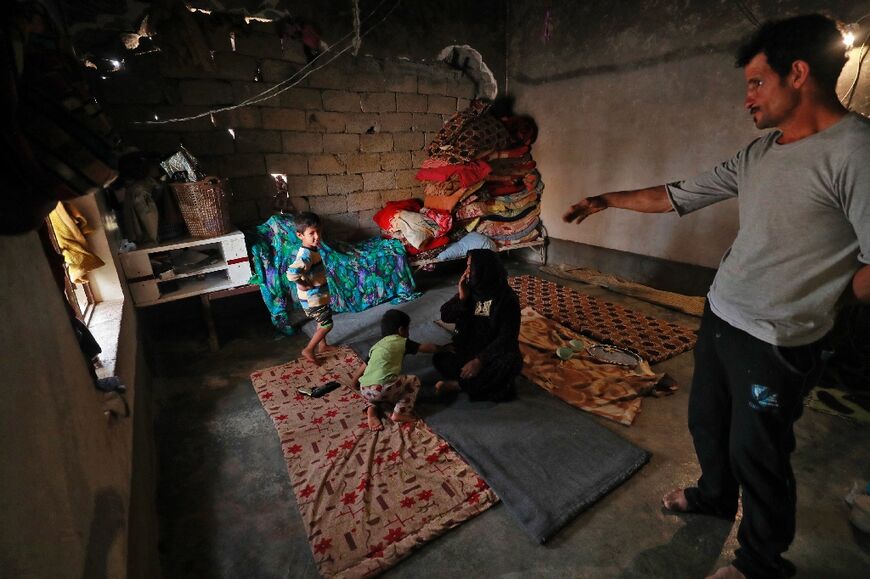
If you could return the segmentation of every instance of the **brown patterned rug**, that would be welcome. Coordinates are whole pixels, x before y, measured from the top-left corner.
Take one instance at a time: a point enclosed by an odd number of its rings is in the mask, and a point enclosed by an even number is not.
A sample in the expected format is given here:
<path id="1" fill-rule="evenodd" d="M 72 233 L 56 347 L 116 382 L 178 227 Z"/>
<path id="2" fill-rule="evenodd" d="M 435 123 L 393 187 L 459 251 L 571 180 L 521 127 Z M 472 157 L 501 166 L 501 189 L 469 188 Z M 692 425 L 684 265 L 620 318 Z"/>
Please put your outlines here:
<path id="1" fill-rule="evenodd" d="M 275 424 L 316 565 L 323 577 L 364 577 L 379 574 L 409 554 L 412 550 L 494 505 L 499 499 L 465 462 L 421 421 L 400 426 L 385 419 L 383 432 L 372 432 L 367 428 L 362 397 L 350 387 L 350 376 L 361 360 L 347 346 L 325 358 L 319 368 L 303 359 L 255 372 L 250 378 L 261 403 Z M 334 379 L 345 385 L 321 398 L 309 398 L 296 393 L 298 387 L 323 384 Z"/>
<path id="2" fill-rule="evenodd" d="M 586 352 L 586 348 L 596 343 L 588 337 L 584 337 L 560 324 L 543 316 L 531 308 L 523 308 L 519 339 L 524 362 L 523 375 L 542 388 L 571 405 L 587 412 L 630 426 L 641 411 L 642 396 L 663 396 L 672 394 L 676 387 L 672 382 L 663 380 L 665 375 L 653 373 L 647 362 L 642 360 L 636 367 L 630 368 L 598 361 Z M 571 340 L 582 342 L 584 348 L 574 353 L 569 360 L 561 360 L 554 354 L 558 348 L 568 346 Z"/>
<path id="3" fill-rule="evenodd" d="M 518 295 L 521 307 L 531 307 L 541 314 L 578 332 L 586 334 L 600 341 L 632 350 L 651 363 L 661 362 L 694 347 L 696 340 L 696 333 L 688 328 L 631 310 L 530 275 L 509 277 L 509 283 Z"/>

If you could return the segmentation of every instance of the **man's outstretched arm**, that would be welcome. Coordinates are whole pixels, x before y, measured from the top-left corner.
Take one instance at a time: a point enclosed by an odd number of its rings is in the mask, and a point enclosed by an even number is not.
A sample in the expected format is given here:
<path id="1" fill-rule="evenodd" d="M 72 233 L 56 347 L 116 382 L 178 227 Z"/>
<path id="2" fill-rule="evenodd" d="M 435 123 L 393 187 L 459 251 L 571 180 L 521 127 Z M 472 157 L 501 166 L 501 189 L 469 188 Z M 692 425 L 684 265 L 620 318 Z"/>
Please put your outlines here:
<path id="1" fill-rule="evenodd" d="M 649 213 L 665 213 L 673 210 L 664 185 L 628 191 L 611 192 L 586 198 L 571 206 L 563 216 L 563 221 L 579 223 L 588 216 L 610 207 Z"/>

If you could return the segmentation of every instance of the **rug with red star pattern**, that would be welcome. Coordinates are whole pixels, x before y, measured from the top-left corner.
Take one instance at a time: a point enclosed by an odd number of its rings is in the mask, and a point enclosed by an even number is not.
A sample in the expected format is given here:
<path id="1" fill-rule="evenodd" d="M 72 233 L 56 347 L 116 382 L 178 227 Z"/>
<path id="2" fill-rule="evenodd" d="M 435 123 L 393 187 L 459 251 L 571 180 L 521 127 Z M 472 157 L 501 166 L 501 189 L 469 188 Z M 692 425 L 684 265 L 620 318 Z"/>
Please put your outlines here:
<path id="1" fill-rule="evenodd" d="M 384 431 L 371 432 L 366 425 L 364 399 L 350 387 L 352 373 L 362 361 L 351 349 L 344 347 L 321 359 L 320 367 L 302 359 L 251 374 L 254 389 L 278 432 L 298 504 L 317 567 L 324 577 L 363 577 L 375 575 L 391 567 L 417 547 L 489 508 L 499 500 L 494 493 L 448 444 L 421 421 L 399 425 L 384 418 Z M 334 380 L 344 385 L 321 398 L 310 398 L 297 393 L 297 387 L 322 385 Z"/>

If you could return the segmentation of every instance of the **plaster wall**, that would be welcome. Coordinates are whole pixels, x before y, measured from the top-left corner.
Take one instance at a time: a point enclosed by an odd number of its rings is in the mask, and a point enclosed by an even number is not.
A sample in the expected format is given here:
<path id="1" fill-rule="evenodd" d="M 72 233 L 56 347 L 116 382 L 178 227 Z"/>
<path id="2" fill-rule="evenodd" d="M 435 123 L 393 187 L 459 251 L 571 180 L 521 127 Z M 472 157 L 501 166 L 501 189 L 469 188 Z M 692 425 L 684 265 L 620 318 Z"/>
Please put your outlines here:
<path id="1" fill-rule="evenodd" d="M 549 5 L 536 2 L 511 2 L 508 54 L 508 77 L 517 112 L 534 117 L 540 128 L 534 152 L 546 186 L 542 202 L 542 218 L 550 236 L 558 239 L 701 266 L 715 267 L 738 231 L 737 201 L 729 201 L 679 219 L 674 213 L 653 216 L 614 209 L 592 216 L 580 225 L 562 223 L 561 216 L 572 202 L 603 192 L 646 187 L 693 176 L 728 158 L 762 132 L 756 130 L 743 107 L 743 71 L 733 67 L 733 52 L 741 38 L 754 27 L 734 2 L 689 0 L 678 2 L 565 3 Z M 858 2 L 766 1 L 749 3 L 758 20 L 823 10 L 847 23 L 858 19 L 867 8 Z M 864 74 L 852 107 L 867 114 L 870 84 Z M 855 75 L 858 49 L 841 77 L 840 94 L 845 92 Z"/>
<path id="2" fill-rule="evenodd" d="M 133 453 L 133 420 L 109 418 L 104 414 L 106 398 L 93 384 L 80 351 L 36 233 L 13 237 L 0 237 L 0 360 L 3 386 L 0 390 L 0 479 L 0 511 L 5 519 L 0 531 L 0 577 L 125 577 L 127 568 L 127 539 Z M 122 325 L 116 371 L 127 387 L 131 411 L 135 412 L 136 356 L 135 323 L 131 311 L 125 311 L 126 324 Z"/>

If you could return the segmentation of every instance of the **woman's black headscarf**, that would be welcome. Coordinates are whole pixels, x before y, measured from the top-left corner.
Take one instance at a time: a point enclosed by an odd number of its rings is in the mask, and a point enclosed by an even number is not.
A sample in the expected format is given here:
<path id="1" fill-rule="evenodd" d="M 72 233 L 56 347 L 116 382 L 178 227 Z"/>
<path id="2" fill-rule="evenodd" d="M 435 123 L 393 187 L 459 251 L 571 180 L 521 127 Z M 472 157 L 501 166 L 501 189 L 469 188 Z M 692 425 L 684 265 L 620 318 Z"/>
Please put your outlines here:
<path id="1" fill-rule="evenodd" d="M 476 301 L 491 299 L 498 297 L 509 287 L 507 281 L 507 272 L 494 251 L 487 249 L 476 249 L 468 252 L 471 266 L 469 282 L 472 298 Z"/>

